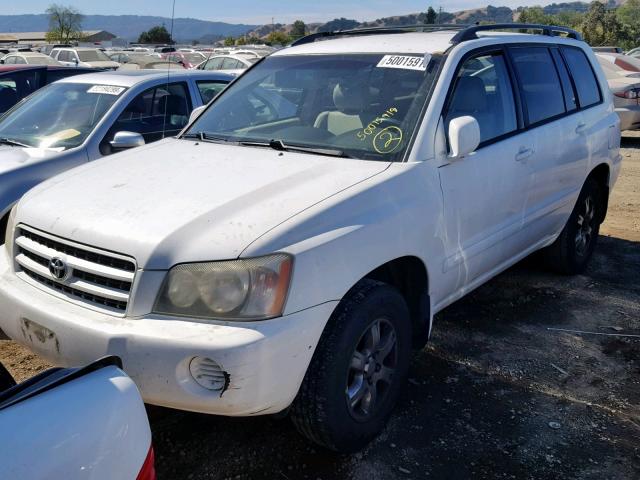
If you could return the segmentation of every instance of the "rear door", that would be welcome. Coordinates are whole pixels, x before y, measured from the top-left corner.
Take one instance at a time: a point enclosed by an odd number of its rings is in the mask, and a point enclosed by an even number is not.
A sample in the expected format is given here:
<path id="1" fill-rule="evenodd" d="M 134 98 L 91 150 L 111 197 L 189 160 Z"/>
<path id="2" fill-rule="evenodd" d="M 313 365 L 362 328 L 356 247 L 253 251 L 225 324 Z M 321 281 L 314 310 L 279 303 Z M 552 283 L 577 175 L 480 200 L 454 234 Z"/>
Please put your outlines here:
<path id="1" fill-rule="evenodd" d="M 509 49 L 520 92 L 526 130 L 534 142 L 534 150 L 530 156 L 522 159 L 522 163 L 529 171 L 531 183 L 523 214 L 523 224 L 527 235 L 534 243 L 556 235 L 566 220 L 567 209 L 572 205 L 584 179 L 588 157 L 587 139 L 584 120 L 577 101 L 572 84 L 562 59 L 554 45 L 531 45 Z"/>

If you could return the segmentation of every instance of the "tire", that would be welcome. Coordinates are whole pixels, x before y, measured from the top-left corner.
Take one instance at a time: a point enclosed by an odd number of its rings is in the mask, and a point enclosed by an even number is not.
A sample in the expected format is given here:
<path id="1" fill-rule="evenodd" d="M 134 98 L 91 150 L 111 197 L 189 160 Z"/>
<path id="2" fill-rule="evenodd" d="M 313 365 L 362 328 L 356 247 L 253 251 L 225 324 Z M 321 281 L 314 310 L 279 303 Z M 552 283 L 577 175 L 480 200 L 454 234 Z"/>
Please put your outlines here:
<path id="1" fill-rule="evenodd" d="M 582 273 L 586 267 L 596 246 L 601 222 L 604 216 L 605 201 L 602 189 L 596 181 L 590 178 L 585 183 L 581 191 L 575 206 L 563 230 L 555 242 L 543 251 L 546 263 L 549 268 L 561 274 L 572 275 Z"/>
<path id="2" fill-rule="evenodd" d="M 347 453 L 358 451 L 369 443 L 384 427 L 398 399 L 406 379 L 411 356 L 411 325 L 409 311 L 404 299 L 396 289 L 382 282 L 366 279 L 358 283 L 341 302 L 332 315 L 319 342 L 300 389 L 291 409 L 291 418 L 299 432 L 315 443 L 332 450 Z M 373 348 L 376 329 L 379 337 L 378 349 Z M 371 392 L 377 393 L 375 402 Z"/>

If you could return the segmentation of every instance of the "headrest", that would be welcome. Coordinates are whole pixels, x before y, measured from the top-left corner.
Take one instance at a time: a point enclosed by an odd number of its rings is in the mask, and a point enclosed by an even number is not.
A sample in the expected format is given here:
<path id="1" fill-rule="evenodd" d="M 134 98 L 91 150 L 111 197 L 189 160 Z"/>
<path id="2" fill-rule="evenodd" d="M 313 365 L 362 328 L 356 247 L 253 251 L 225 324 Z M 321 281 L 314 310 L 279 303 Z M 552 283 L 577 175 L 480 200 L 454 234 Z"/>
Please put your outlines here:
<path id="1" fill-rule="evenodd" d="M 355 83 L 348 85 L 344 83 L 339 83 L 334 87 L 333 96 L 333 102 L 337 109 L 345 114 L 354 115 L 362 113 L 368 105 L 369 101 L 368 88 L 362 85 L 358 85 Z"/>
<path id="2" fill-rule="evenodd" d="M 461 112 L 471 112 L 486 110 L 487 103 L 485 85 L 481 78 L 470 76 L 464 76 L 459 78 L 457 84 L 450 111 Z"/>
<path id="3" fill-rule="evenodd" d="M 182 97 L 178 95 L 167 95 L 160 98 L 159 103 L 159 112 L 166 115 L 188 115 L 186 100 Z"/>

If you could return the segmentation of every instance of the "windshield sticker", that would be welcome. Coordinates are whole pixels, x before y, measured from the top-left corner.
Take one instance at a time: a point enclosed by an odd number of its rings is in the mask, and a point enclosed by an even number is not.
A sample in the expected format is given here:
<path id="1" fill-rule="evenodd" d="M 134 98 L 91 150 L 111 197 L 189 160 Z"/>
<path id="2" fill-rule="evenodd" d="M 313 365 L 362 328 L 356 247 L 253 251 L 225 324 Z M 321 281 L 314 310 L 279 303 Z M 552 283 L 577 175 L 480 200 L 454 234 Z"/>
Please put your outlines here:
<path id="1" fill-rule="evenodd" d="M 112 95 L 117 96 L 121 94 L 125 89 L 124 87 L 111 86 L 105 85 L 95 85 L 87 90 L 87 93 L 102 94 Z"/>
<path id="2" fill-rule="evenodd" d="M 414 56 L 392 55 L 385 55 L 376 66 L 380 68 L 393 68 L 413 70 L 426 71 L 427 64 L 430 57 L 424 56 L 425 57 Z"/>
<path id="3" fill-rule="evenodd" d="M 366 140 L 370 136 L 374 134 L 377 130 L 379 125 L 386 121 L 390 120 L 398 112 L 398 108 L 392 107 L 387 110 L 380 116 L 377 117 L 364 128 L 356 133 L 357 137 L 362 141 Z"/>
<path id="4" fill-rule="evenodd" d="M 373 146 L 376 151 L 381 154 L 388 154 L 393 152 L 401 145 L 403 137 L 403 132 L 398 126 L 389 126 L 378 133 L 373 140 Z"/>

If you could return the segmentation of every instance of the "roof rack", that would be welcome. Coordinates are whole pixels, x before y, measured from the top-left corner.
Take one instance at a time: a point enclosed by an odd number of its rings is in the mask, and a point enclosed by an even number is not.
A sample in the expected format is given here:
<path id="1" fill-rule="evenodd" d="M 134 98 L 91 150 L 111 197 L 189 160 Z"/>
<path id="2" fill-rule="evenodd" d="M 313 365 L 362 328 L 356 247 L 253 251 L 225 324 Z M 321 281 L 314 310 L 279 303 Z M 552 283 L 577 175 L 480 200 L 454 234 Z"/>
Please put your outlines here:
<path id="1" fill-rule="evenodd" d="M 322 32 L 314 33 L 300 38 L 292 43 L 291 46 L 296 46 L 316 42 L 314 41 L 343 36 L 372 35 L 379 34 L 391 34 L 411 32 L 431 32 L 453 30 L 466 30 L 470 25 L 462 24 L 419 24 L 417 25 L 389 26 L 387 27 L 368 27 L 345 30 Z"/>
<path id="2" fill-rule="evenodd" d="M 459 32 L 452 38 L 451 43 L 455 44 L 479 38 L 476 33 L 484 31 L 509 30 L 541 30 L 543 35 L 550 36 L 555 36 L 559 33 L 564 33 L 570 38 L 581 41 L 582 37 L 580 33 L 575 30 L 566 27 L 536 24 L 503 23 L 501 24 L 496 24 L 478 25 L 470 26 Z"/>

